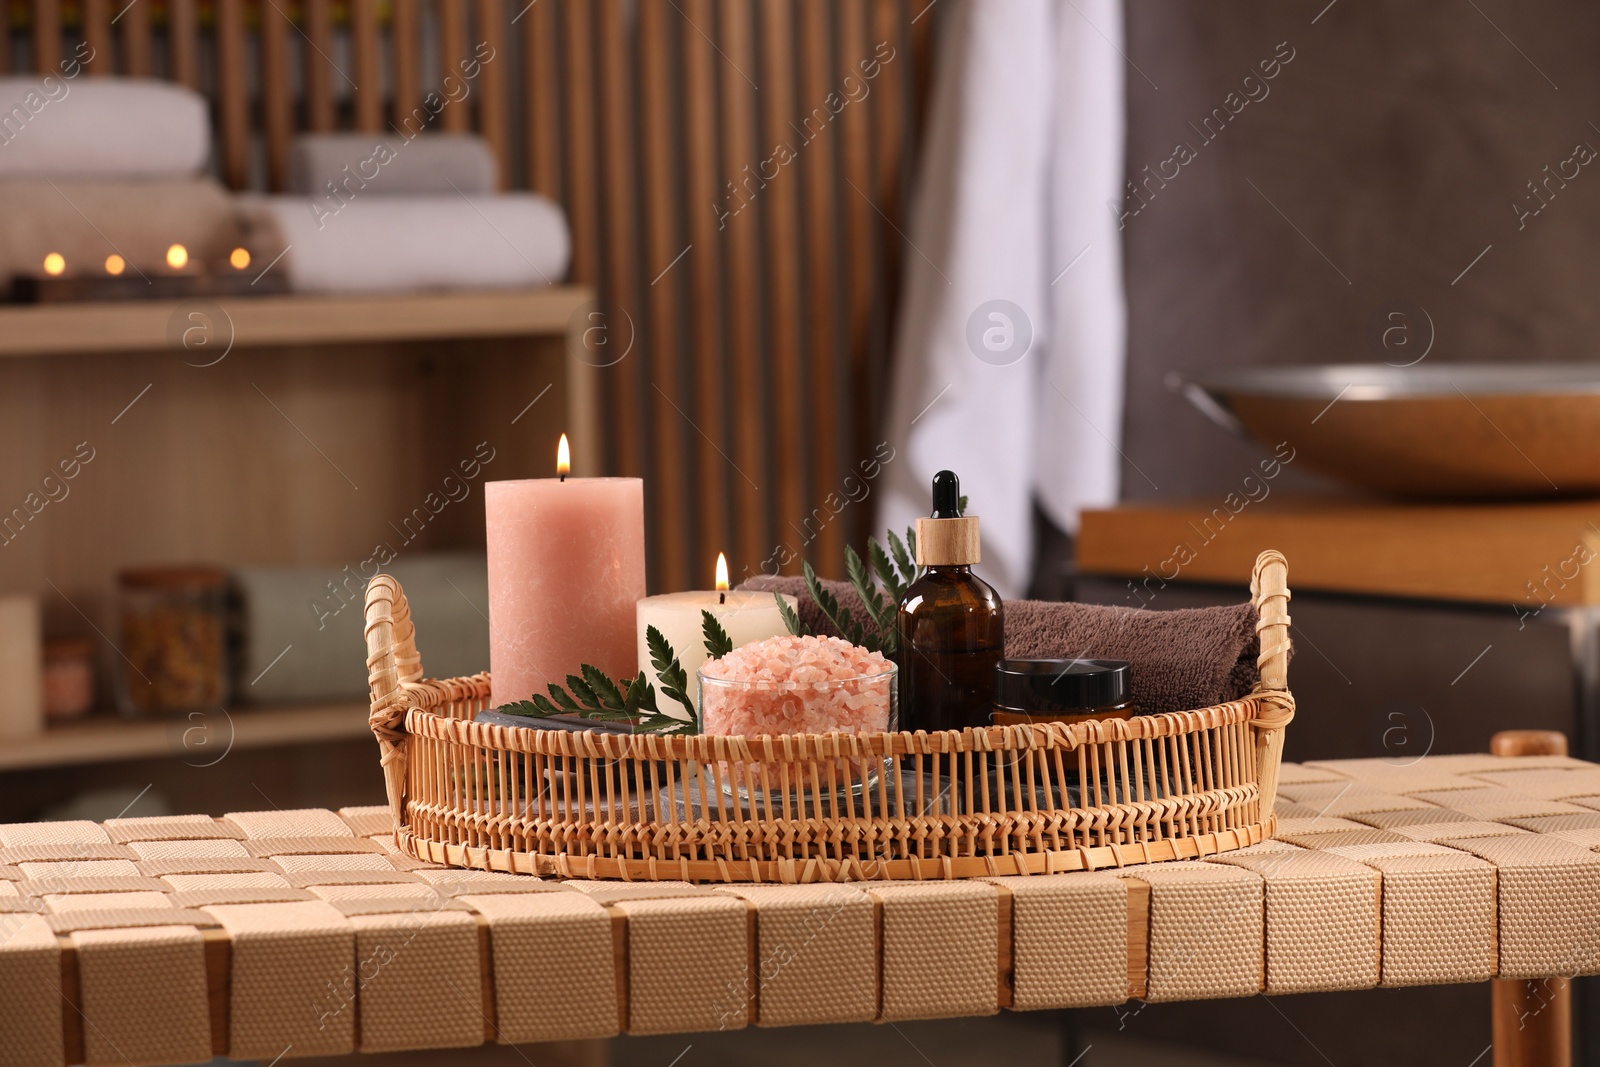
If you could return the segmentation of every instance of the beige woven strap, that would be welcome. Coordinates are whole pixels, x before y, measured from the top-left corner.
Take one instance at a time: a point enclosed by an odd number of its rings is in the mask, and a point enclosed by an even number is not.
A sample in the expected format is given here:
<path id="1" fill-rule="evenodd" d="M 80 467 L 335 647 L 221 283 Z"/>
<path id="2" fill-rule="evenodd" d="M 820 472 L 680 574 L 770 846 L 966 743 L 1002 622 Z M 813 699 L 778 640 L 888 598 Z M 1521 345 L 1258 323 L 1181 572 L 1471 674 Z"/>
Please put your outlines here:
<path id="1" fill-rule="evenodd" d="M 211 1059 L 212 1041 L 204 948 L 200 933 L 191 926 L 161 926 L 138 929 L 109 929 L 74 932 L 71 937 L 76 949 L 83 1015 L 94 1024 L 83 1029 L 86 1064 L 187 1063 Z"/>
<path id="2" fill-rule="evenodd" d="M 356 914 L 349 919 L 355 930 L 360 1029 L 359 1042 L 363 1052 L 476 1046 L 484 1041 L 484 1004 L 476 919 L 464 911 L 446 907 L 393 914 Z"/>
<path id="3" fill-rule="evenodd" d="M 1502 820 L 1566 814 L 1581 814 L 1586 812 L 1586 808 L 1563 801 L 1530 796 L 1511 789 L 1490 786 L 1478 789 L 1413 793 L 1416 798 L 1461 812 L 1479 820 Z"/>
<path id="4" fill-rule="evenodd" d="M 604 907 L 578 893 L 553 892 L 549 893 L 468 896 L 460 899 L 489 921 L 496 1000 L 496 1040 L 503 1044 L 607 1036 L 618 1031 L 618 986 L 612 922 Z"/>
<path id="5" fill-rule="evenodd" d="M 277 855 L 271 862 L 287 874 L 340 871 L 372 871 L 394 874 L 395 869 L 391 862 L 392 856 L 380 853 L 339 853 L 329 854 L 311 853 L 305 854 L 296 853 Z"/>
<path id="6" fill-rule="evenodd" d="M 1575 845 L 1541 835 L 1523 835 L 1451 839 L 1444 843 L 1494 863 L 1497 869 L 1498 893 L 1499 977 L 1533 978 L 1600 973 L 1600 855 Z"/>
<path id="7" fill-rule="evenodd" d="M 1314 764 L 1283 763 L 1280 768 L 1280 785 L 1315 782 L 1340 782 L 1348 780 L 1350 776 L 1322 768 Z"/>
<path id="8" fill-rule="evenodd" d="M 107 844 L 111 840 L 101 825 L 85 820 L 40 823 L 16 823 L 0 824 L 0 845 L 8 848 L 43 845 L 50 846 L 68 844 Z"/>
<path id="9" fill-rule="evenodd" d="M 63 914 L 85 911 L 171 909 L 174 905 L 165 892 L 166 887 L 156 879 L 147 880 L 159 888 L 155 890 L 146 889 L 120 892 L 98 892 L 57 894 L 48 892 L 49 883 L 45 883 L 46 892 L 41 893 L 54 913 Z"/>
<path id="10" fill-rule="evenodd" d="M 46 919 L 33 914 L 0 913 L 0 994 L 4 1007 L 0 1012 L 0 1065 L 7 1067 L 32 1067 L 63 1064 L 65 1057 L 63 1042 L 63 1004 L 61 951 L 58 939 Z"/>
<path id="11" fill-rule="evenodd" d="M 1327 849 L 1346 845 L 1402 841 L 1407 839 L 1392 831 L 1373 828 L 1363 828 L 1309 833 L 1278 833 L 1277 840 L 1311 849 Z"/>
<path id="12" fill-rule="evenodd" d="M 243 837 L 242 832 L 232 822 L 223 822 L 206 815 L 125 818 L 110 820 L 104 824 L 107 833 L 113 841 L 125 844 L 133 842 L 176 841 Z"/>
<path id="13" fill-rule="evenodd" d="M 1511 836 L 1525 833 L 1518 828 L 1503 823 L 1465 820 L 1458 821 L 1414 823 L 1394 827 L 1392 832 L 1408 839 L 1420 841 L 1441 841 L 1457 838 Z"/>
<path id="14" fill-rule="evenodd" d="M 221 905 L 206 909 L 229 932 L 232 948 L 229 1057 L 271 1061 L 291 1049 L 295 1055 L 338 1055 L 353 1051 L 356 986 L 353 927 L 337 910 L 320 901 L 290 903 Z"/>
<path id="15" fill-rule="evenodd" d="M 1507 824 L 1535 833 L 1547 834 L 1563 830 L 1600 828 L 1600 812 L 1585 812 L 1585 813 L 1538 816 L 1523 818 L 1509 818 L 1504 820 Z"/>
<path id="16" fill-rule="evenodd" d="M 171 899 L 180 906 L 190 908 L 204 908 L 212 905 L 291 902 L 317 899 L 305 890 L 286 887 L 236 887 L 220 886 L 172 892 Z"/>
<path id="17" fill-rule="evenodd" d="M 1263 881 L 1260 876 L 1241 868 L 1204 862 L 1183 862 L 1128 869 L 1124 874 L 1151 885 L 1148 993 L 1145 999 L 1151 1002 L 1251 995 L 1263 989 L 1264 965 Z"/>
<path id="18" fill-rule="evenodd" d="M 51 863 L 24 863 L 18 865 L 30 879 L 49 880 L 59 878 L 124 878 L 137 876 L 140 870 L 129 860 L 88 860 L 83 862 Z"/>
<path id="19" fill-rule="evenodd" d="M 338 813 L 356 835 L 367 837 L 379 835 L 392 836 L 394 827 L 391 814 L 387 806 L 373 806 L 349 807 L 339 809 Z"/>
<path id="20" fill-rule="evenodd" d="M 1379 876 L 1371 867 L 1341 856 L 1306 850 L 1235 853 L 1214 857 L 1210 862 L 1240 867 L 1261 876 L 1265 886 L 1265 992 L 1272 995 L 1314 991 L 1368 988 L 1378 982 L 1380 951 L 1379 908 Z"/>
<path id="21" fill-rule="evenodd" d="M 164 892 L 168 887 L 158 879 L 142 875 L 114 877 L 73 877 L 33 879 L 26 883 L 27 890 L 31 895 L 98 894 L 121 893 L 145 891 L 150 892 Z"/>
<path id="22" fill-rule="evenodd" d="M 1420 824 L 1447 822 L 1470 822 L 1470 816 L 1447 809 L 1433 808 L 1361 813 L 1350 817 L 1359 823 L 1375 827 L 1398 830 L 1402 827 Z"/>
<path id="23" fill-rule="evenodd" d="M 1125 881 L 1111 873 L 1080 873 L 992 879 L 1012 895 L 1012 1007 L 1021 1010 L 1112 1004 L 1126 997 L 1128 990 L 1128 888 Z"/>
<path id="24" fill-rule="evenodd" d="M 28 844 L 9 846 L 0 850 L 0 864 L 19 865 L 26 863 L 93 863 L 98 861 L 135 858 L 137 854 L 127 847 L 110 843 L 51 842 L 40 842 Z"/>
<path id="25" fill-rule="evenodd" d="M 796 886 L 732 886 L 718 891 L 749 901 L 760 912 L 755 960 L 755 997 L 763 1026 L 870 1021 L 877 1016 L 878 970 L 873 900 L 855 886 L 832 884 Z M 741 1024 L 747 1005 L 730 1001 L 725 1010 Z"/>
<path id="26" fill-rule="evenodd" d="M 334 812 L 324 809 L 297 809 L 253 812 L 230 813 L 225 817 L 240 829 L 248 839 L 338 838 L 353 839 L 355 835 L 347 823 Z"/>
<path id="27" fill-rule="evenodd" d="M 412 911 L 431 907 L 434 902 L 448 899 L 431 886 L 420 883 L 396 884 L 356 884 L 316 886 L 306 890 L 317 898 L 325 900 L 349 914 L 342 905 L 348 901 L 387 901 L 389 906 L 386 910 L 391 912 Z"/>
<path id="28" fill-rule="evenodd" d="M 187 875 L 232 873 L 259 873 L 278 870 L 270 861 L 251 857 L 222 857 L 200 856 L 191 858 L 175 857 L 166 857 L 141 860 L 136 866 L 139 871 L 149 876 L 163 878 Z"/>
<path id="29" fill-rule="evenodd" d="M 198 874 L 178 873 L 165 876 L 161 880 L 177 891 L 201 891 L 219 889 L 250 888 L 289 888 L 289 882 L 280 871 L 262 871 Z"/>
<path id="30" fill-rule="evenodd" d="M 627 920 L 628 960 L 628 1029 L 630 1033 L 669 1033 L 742 1028 L 746 1024 L 751 985 L 746 907 L 740 900 L 709 892 L 699 896 L 624 900 L 609 906 Z"/>
<path id="31" fill-rule="evenodd" d="M 58 935 L 88 930 L 110 930 L 172 925 L 213 926 L 216 921 L 205 911 L 181 909 L 169 903 L 165 907 L 88 909 L 67 911 L 54 911 L 46 917 L 51 927 Z"/>
<path id="32" fill-rule="evenodd" d="M 326 837 L 306 836 L 302 837 L 280 837 L 251 839 L 242 843 L 252 855 L 265 858 L 301 854 L 309 855 L 354 854 L 382 855 L 386 851 L 372 840 L 352 836 L 344 837 Z"/>
<path id="33" fill-rule="evenodd" d="M 328 902 L 347 917 L 373 915 L 398 915 L 441 912 L 450 912 L 467 915 L 473 914 L 472 909 L 456 900 L 436 895 L 426 897 L 366 895 L 362 896 L 347 896 L 341 895 L 350 887 L 337 887 L 333 892 L 341 894 L 324 897 Z"/>
<path id="34" fill-rule="evenodd" d="M 142 861 L 172 859 L 177 859 L 189 862 L 205 859 L 247 858 L 251 855 L 240 840 L 227 838 L 221 839 L 172 840 L 133 842 L 128 845 Z"/>
<path id="35" fill-rule="evenodd" d="M 881 907 L 882 968 L 880 1017 L 889 1020 L 995 1014 L 999 1007 L 996 976 L 999 947 L 999 894 L 995 886 L 981 881 L 946 884 L 925 883 L 867 884 L 867 891 Z"/>
<path id="36" fill-rule="evenodd" d="M 418 878 L 436 887 L 439 892 L 454 896 L 513 893 L 542 893 L 566 891 L 562 883 L 493 872 L 433 868 L 414 871 Z"/>
<path id="37" fill-rule="evenodd" d="M 1445 854 L 1375 857 L 1364 860 L 1382 874 L 1384 947 L 1382 981 L 1386 987 L 1484 981 L 1495 973 L 1496 908 L 1494 867 L 1480 859 L 1456 851 Z"/>

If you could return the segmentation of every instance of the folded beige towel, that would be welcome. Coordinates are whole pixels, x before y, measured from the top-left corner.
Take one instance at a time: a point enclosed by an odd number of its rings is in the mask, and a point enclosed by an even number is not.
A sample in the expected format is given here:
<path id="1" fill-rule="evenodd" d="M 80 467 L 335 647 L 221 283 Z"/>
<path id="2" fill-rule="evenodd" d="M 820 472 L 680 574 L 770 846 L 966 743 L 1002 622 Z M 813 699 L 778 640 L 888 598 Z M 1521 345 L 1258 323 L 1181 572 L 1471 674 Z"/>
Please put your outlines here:
<path id="1" fill-rule="evenodd" d="M 1163 611 L 1073 603 L 1020 600 L 1004 603 L 1005 656 L 1036 659 L 1101 658 L 1129 661 L 1132 700 L 1143 713 L 1198 709 L 1240 698 L 1249 692 L 1259 678 L 1255 663 L 1259 648 L 1255 630 L 1257 611 L 1251 604 Z M 838 635 L 808 594 L 801 578 L 760 576 L 743 583 L 739 588 L 775 591 L 798 596 L 800 617 L 814 632 Z M 824 580 L 824 585 L 855 618 L 866 618 L 859 599 L 847 583 Z"/>
<path id="2" fill-rule="evenodd" d="M 114 253 L 125 257 L 128 274 L 137 277 L 140 270 L 152 272 L 164 265 L 167 248 L 174 243 L 186 246 L 191 262 L 226 263 L 231 250 L 246 242 L 232 197 L 218 184 L 208 179 L 115 180 L 17 179 L 0 181 L 0 202 L 6 209 L 0 216 L 0 284 L 8 285 L 17 274 L 40 274 L 45 256 L 53 251 L 65 256 L 67 275 L 103 274 L 106 257 Z"/>

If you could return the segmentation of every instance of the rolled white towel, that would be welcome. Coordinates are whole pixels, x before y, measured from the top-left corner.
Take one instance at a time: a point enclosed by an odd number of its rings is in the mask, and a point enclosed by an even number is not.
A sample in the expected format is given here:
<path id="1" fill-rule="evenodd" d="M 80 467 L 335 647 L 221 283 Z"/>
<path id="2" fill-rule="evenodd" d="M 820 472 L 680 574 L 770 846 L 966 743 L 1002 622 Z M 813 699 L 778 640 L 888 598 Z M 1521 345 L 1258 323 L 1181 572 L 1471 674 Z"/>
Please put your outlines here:
<path id="1" fill-rule="evenodd" d="M 46 76 L 0 78 L 0 177 L 137 178 L 187 177 L 199 174 L 208 162 L 212 144 L 205 98 L 185 87 L 154 80 L 107 77 L 94 79 Z"/>
<path id="2" fill-rule="evenodd" d="M 241 208 L 251 217 L 269 222 L 287 251 L 283 261 L 293 291 L 317 293 L 524 288 L 554 284 L 564 278 L 570 255 L 570 236 L 563 212 L 554 203 L 537 195 L 377 197 L 360 193 L 347 202 L 286 197 L 249 197 Z"/>
<path id="3" fill-rule="evenodd" d="M 496 160 L 492 147 L 480 136 L 467 134 L 425 133 L 411 137 L 365 133 L 316 133 L 297 136 L 290 156 L 289 193 L 314 197 L 329 196 L 337 187 L 340 196 L 355 193 L 394 196 L 425 194 L 457 195 L 490 194 L 497 189 Z"/>
<path id="4" fill-rule="evenodd" d="M 378 571 L 377 556 L 345 567 L 253 567 L 236 570 L 232 579 L 239 594 L 242 647 L 237 667 L 235 693 L 241 702 L 260 704 L 363 697 L 367 690 L 367 672 L 359 656 L 351 653 L 362 646 L 363 604 L 367 576 Z M 427 629 L 423 646 L 429 676 L 451 677 L 476 673 L 488 666 L 487 587 L 486 556 L 480 551 L 405 555 L 380 567 L 401 581 L 415 618 Z M 390 553 L 406 551 L 405 543 L 385 543 Z"/>

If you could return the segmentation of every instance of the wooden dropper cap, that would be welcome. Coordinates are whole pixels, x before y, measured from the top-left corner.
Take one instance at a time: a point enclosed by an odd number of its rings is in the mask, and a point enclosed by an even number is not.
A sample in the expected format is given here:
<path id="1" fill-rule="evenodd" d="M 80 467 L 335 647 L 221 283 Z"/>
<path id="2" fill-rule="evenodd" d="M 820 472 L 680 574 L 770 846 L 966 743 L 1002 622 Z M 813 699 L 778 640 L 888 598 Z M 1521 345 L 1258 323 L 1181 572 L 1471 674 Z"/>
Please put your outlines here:
<path id="1" fill-rule="evenodd" d="M 969 566 L 980 562 L 979 520 L 976 516 L 964 517 L 961 511 L 959 481 L 954 472 L 945 470 L 937 473 L 933 480 L 933 513 L 931 517 L 916 519 L 916 563 L 921 566 Z"/>

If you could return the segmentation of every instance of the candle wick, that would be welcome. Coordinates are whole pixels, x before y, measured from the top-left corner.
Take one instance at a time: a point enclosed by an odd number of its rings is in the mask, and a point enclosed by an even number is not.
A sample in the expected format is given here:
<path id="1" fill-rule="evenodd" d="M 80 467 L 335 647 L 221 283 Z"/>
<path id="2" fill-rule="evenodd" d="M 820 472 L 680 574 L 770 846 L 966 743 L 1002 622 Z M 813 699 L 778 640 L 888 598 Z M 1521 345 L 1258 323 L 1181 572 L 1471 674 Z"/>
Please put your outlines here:
<path id="1" fill-rule="evenodd" d="M 565 472 L 558 475 L 559 482 L 564 483 L 566 476 Z"/>
<path id="2" fill-rule="evenodd" d="M 719 594 L 719 605 L 726 605 L 726 591 L 720 591 Z"/>

